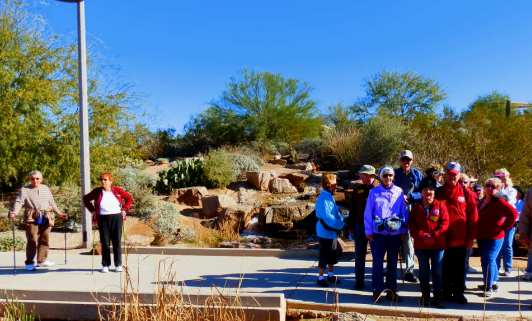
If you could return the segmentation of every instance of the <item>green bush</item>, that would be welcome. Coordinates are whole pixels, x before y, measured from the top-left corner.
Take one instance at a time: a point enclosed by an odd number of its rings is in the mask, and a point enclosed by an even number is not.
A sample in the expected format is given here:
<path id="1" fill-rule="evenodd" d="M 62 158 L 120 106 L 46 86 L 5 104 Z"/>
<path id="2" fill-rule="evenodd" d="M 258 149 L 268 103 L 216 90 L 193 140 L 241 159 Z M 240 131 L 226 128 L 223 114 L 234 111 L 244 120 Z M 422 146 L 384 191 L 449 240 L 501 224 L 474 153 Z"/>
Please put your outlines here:
<path id="1" fill-rule="evenodd" d="M 204 162 L 200 159 L 193 159 L 189 158 L 189 159 L 175 161 L 175 164 L 169 169 L 159 173 L 159 177 L 155 186 L 155 190 L 160 194 L 168 194 L 175 189 L 192 186 L 209 185 L 206 177 L 204 173 Z"/>
<path id="2" fill-rule="evenodd" d="M 326 130 L 323 134 L 323 143 L 322 147 L 324 152 L 329 155 L 329 154 L 336 155 L 339 167 L 345 169 L 350 169 L 356 166 L 360 161 L 360 149 L 362 136 L 359 129 L 354 127 L 339 129 L 334 128 Z"/>
<path id="3" fill-rule="evenodd" d="M 359 159 L 365 163 L 380 166 L 389 163 L 393 163 L 398 157 L 399 153 L 405 146 L 407 135 L 407 127 L 402 123 L 400 119 L 389 116 L 378 116 L 373 118 L 362 127 L 362 134 Z"/>
<path id="4" fill-rule="evenodd" d="M 174 205 L 164 201 L 159 200 L 155 202 L 154 211 L 154 215 L 150 222 L 152 227 L 157 235 L 161 236 L 166 239 L 171 243 L 183 240 L 184 241 L 189 241 L 194 239 L 195 235 L 194 231 L 182 225 L 179 219 L 180 213 Z"/>
<path id="5" fill-rule="evenodd" d="M 51 187 L 51 190 L 57 205 L 59 209 L 68 215 L 70 220 L 74 220 L 76 223 L 80 224 L 82 220 L 81 198 L 80 197 L 81 193 L 81 189 L 79 186 L 72 184 L 66 184 L 60 187 L 56 186 Z"/>
<path id="6" fill-rule="evenodd" d="M 260 167 L 260 163 L 257 162 L 257 159 L 252 156 L 241 154 L 231 154 L 230 156 L 232 164 L 233 172 L 233 177 L 237 178 L 241 178 L 245 177 L 245 173 L 248 171 L 259 171 Z"/>
<path id="7" fill-rule="evenodd" d="M 207 179 L 211 182 L 213 187 L 225 187 L 236 179 L 235 170 L 233 166 L 233 155 L 229 153 L 223 149 L 218 149 L 212 151 L 206 156 L 204 166 L 204 172 Z"/>
<path id="8" fill-rule="evenodd" d="M 13 237 L 12 232 L 1 232 L 0 235 L 0 252 L 3 252 L 12 251 L 13 247 Z M 15 247 L 16 251 L 23 250 L 25 246 L 25 240 L 18 236 L 16 236 L 15 239 Z"/>

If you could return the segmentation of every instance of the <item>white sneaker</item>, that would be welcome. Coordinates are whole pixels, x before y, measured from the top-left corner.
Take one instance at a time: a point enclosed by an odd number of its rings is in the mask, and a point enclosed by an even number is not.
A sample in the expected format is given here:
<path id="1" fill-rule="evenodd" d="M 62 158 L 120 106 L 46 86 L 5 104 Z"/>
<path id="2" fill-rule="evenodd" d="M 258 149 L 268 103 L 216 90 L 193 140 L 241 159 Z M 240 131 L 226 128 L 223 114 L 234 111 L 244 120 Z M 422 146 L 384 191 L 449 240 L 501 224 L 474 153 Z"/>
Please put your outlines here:
<path id="1" fill-rule="evenodd" d="M 109 267 L 105 266 L 103 268 L 102 266 L 101 273 L 108 273 L 109 271 Z"/>
<path id="2" fill-rule="evenodd" d="M 34 271 L 36 268 L 37 267 L 33 264 L 26 264 L 25 267 L 26 270 L 29 271 Z"/>
<path id="3" fill-rule="evenodd" d="M 55 263 L 51 261 L 47 260 L 45 260 L 45 261 L 38 264 L 39 267 L 50 267 L 55 265 Z"/>
<path id="4" fill-rule="evenodd" d="M 116 266 L 115 271 L 116 272 L 123 272 L 123 267 L 121 264 L 120 266 Z"/>

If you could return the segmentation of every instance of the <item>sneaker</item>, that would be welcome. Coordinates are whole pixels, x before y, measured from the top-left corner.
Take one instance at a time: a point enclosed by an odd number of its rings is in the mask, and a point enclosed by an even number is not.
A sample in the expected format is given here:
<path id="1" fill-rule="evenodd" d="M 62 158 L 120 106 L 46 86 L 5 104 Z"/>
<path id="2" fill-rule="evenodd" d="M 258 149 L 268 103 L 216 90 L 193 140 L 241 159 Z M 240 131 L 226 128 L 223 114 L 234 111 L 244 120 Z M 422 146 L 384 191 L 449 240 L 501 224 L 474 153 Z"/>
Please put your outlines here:
<path id="1" fill-rule="evenodd" d="M 105 266 L 103 268 L 102 266 L 101 273 L 108 273 L 109 271 L 109 267 Z"/>
<path id="2" fill-rule="evenodd" d="M 116 265 L 115 272 L 123 272 L 123 266 L 121 265 L 117 266 Z"/>
<path id="3" fill-rule="evenodd" d="M 29 271 L 33 271 L 36 270 L 36 266 L 33 264 L 26 264 L 25 266 L 25 270 Z"/>
<path id="4" fill-rule="evenodd" d="M 507 277 L 511 277 L 512 275 L 512 271 L 504 271 L 502 274 L 502 276 Z"/>
<path id="5" fill-rule="evenodd" d="M 491 289 L 495 292 L 497 292 L 499 288 L 499 287 L 497 283 L 493 283 L 492 286 L 492 288 Z"/>
<path id="6" fill-rule="evenodd" d="M 483 294 L 484 297 L 487 298 L 492 298 L 494 295 L 494 291 L 492 290 L 488 290 L 490 291 L 485 291 Z"/>
<path id="7" fill-rule="evenodd" d="M 408 272 L 406 273 L 405 273 L 403 278 L 404 280 L 404 281 L 412 283 L 418 283 L 418 279 L 412 272 Z"/>
<path id="8" fill-rule="evenodd" d="M 41 267 L 50 267 L 55 265 L 55 263 L 49 260 L 46 260 L 40 263 L 38 263 L 38 266 Z"/>
<path id="9" fill-rule="evenodd" d="M 322 287 L 327 287 L 329 285 L 326 279 L 324 278 L 321 279 L 319 278 L 318 277 L 317 284 Z"/>

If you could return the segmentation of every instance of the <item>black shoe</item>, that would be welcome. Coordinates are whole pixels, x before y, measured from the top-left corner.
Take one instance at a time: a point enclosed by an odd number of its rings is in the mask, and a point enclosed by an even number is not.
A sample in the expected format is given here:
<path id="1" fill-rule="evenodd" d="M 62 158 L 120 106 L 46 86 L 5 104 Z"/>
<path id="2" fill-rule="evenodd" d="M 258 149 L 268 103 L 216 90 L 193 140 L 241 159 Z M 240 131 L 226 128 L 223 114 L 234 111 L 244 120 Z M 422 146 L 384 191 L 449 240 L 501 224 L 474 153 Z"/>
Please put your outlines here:
<path id="1" fill-rule="evenodd" d="M 468 301 L 464 294 L 460 293 L 461 294 L 455 294 L 453 297 L 455 302 L 459 303 L 460 304 L 467 304 L 468 302 Z"/>
<path id="2" fill-rule="evenodd" d="M 499 287 L 498 284 L 494 283 L 492 286 L 492 290 L 494 291 L 498 291 Z"/>
<path id="3" fill-rule="evenodd" d="M 338 284 L 340 283 L 340 279 L 336 276 L 334 275 L 332 276 L 327 276 L 327 282 L 331 283 L 332 284 Z"/>
<path id="4" fill-rule="evenodd" d="M 430 301 L 430 305 L 435 308 L 442 309 L 446 307 L 441 303 L 440 299 L 436 298 L 434 298 Z"/>
<path id="5" fill-rule="evenodd" d="M 319 279 L 317 280 L 317 284 L 322 287 L 328 287 L 329 285 L 329 284 L 326 279 L 322 278 L 324 279 Z"/>
<path id="6" fill-rule="evenodd" d="M 411 272 L 406 272 L 403 277 L 404 281 L 412 283 L 418 283 L 418 278 Z"/>
<path id="7" fill-rule="evenodd" d="M 355 284 L 354 289 L 357 290 L 364 290 L 364 284 L 363 280 L 362 282 L 358 282 L 358 280 Z"/>
<path id="8" fill-rule="evenodd" d="M 397 303 L 402 301 L 398 294 L 394 291 L 388 291 L 386 295 L 386 298 L 392 302 Z"/>

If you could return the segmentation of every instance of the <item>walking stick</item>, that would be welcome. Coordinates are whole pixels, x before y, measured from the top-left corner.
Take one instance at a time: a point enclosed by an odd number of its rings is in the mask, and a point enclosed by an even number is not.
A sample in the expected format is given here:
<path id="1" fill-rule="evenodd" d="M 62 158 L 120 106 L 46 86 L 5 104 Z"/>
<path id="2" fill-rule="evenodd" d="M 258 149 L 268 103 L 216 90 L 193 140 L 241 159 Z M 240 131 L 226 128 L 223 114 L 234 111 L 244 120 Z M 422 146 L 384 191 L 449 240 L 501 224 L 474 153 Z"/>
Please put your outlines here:
<path id="1" fill-rule="evenodd" d="M 91 274 L 95 273 L 94 272 L 94 261 L 95 243 L 95 233 L 93 228 L 92 233 L 92 245 L 91 254 L 92 252 L 91 259 Z"/>
<path id="2" fill-rule="evenodd" d="M 13 244 L 13 274 L 16 275 L 16 246 L 15 229 L 15 222 L 13 219 L 12 224 L 12 228 Z"/>
<path id="3" fill-rule="evenodd" d="M 400 270 L 402 278 L 402 284 L 406 283 L 405 282 L 403 266 L 403 261 L 402 259 L 404 254 L 403 249 L 404 251 L 404 247 L 401 244 L 400 249 L 399 258 L 399 262 Z"/>

